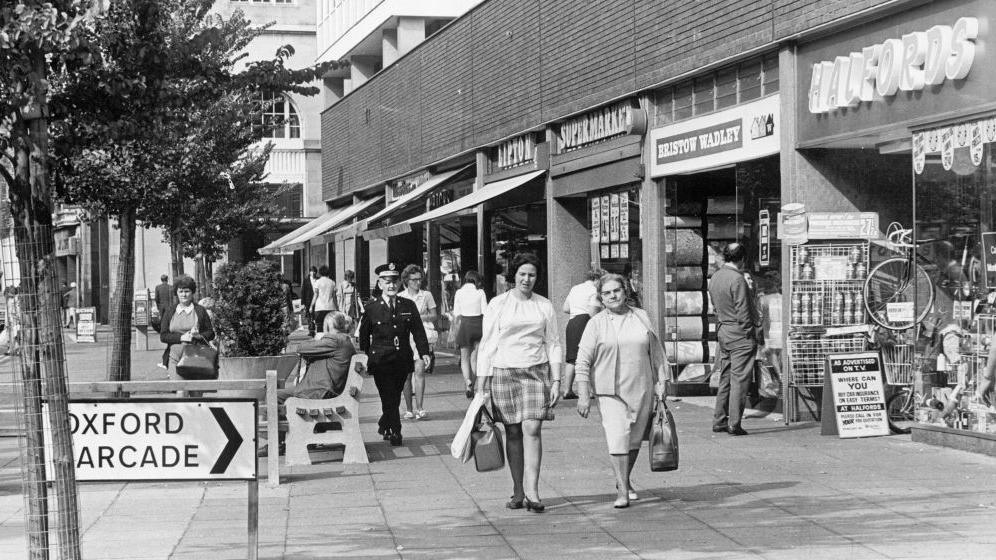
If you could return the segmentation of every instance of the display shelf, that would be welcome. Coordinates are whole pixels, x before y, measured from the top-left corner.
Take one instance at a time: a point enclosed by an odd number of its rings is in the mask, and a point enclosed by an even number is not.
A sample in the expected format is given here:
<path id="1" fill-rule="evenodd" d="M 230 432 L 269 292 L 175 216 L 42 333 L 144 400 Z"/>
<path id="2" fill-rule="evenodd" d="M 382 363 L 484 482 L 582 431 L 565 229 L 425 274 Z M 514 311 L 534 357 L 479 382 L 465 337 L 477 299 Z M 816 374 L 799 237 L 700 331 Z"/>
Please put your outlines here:
<path id="1" fill-rule="evenodd" d="M 828 336 L 817 333 L 790 333 L 788 348 L 790 365 L 791 381 L 794 386 L 822 386 L 826 359 L 827 355 L 833 353 L 858 352 L 866 349 L 867 339 L 864 334 L 851 334 L 839 336 Z"/>

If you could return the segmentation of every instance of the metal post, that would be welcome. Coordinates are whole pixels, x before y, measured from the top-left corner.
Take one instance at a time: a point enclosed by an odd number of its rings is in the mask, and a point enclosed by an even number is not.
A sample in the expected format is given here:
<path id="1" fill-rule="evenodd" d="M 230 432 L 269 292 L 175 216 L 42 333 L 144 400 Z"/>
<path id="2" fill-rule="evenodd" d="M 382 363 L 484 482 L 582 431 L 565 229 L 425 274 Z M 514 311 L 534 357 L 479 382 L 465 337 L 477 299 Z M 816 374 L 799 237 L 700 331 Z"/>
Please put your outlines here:
<path id="1" fill-rule="evenodd" d="M 248 547 L 247 558 L 250 560 L 258 560 L 258 515 L 259 493 L 259 483 L 258 477 L 248 481 Z"/>
<path id="2" fill-rule="evenodd" d="M 267 442 L 267 486 L 273 489 L 279 485 L 279 416 L 277 398 L 277 370 L 267 370 L 266 375 Z"/>

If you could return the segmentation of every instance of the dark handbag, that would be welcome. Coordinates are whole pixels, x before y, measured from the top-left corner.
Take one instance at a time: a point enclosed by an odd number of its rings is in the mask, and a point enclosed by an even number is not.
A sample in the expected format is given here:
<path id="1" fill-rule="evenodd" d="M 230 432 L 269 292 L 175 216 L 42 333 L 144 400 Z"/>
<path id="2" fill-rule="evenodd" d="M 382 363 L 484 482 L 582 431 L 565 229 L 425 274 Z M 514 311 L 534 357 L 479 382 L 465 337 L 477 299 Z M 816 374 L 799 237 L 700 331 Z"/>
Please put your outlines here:
<path id="1" fill-rule="evenodd" d="M 501 435 L 495 423 L 486 406 L 482 406 L 471 434 L 471 452 L 474 458 L 475 465 L 477 472 L 485 472 L 501 469 L 505 466 L 504 447 Z"/>
<path id="2" fill-rule="evenodd" d="M 672 471 L 678 469 L 679 456 L 678 439 L 673 417 L 663 398 L 657 400 L 651 422 L 651 428 L 649 438 L 649 447 L 650 469 L 655 472 Z"/>
<path id="3" fill-rule="evenodd" d="M 176 373 L 185 380 L 211 380 L 218 379 L 218 352 L 208 344 L 200 343 L 184 343 L 181 356 L 176 366 Z"/>

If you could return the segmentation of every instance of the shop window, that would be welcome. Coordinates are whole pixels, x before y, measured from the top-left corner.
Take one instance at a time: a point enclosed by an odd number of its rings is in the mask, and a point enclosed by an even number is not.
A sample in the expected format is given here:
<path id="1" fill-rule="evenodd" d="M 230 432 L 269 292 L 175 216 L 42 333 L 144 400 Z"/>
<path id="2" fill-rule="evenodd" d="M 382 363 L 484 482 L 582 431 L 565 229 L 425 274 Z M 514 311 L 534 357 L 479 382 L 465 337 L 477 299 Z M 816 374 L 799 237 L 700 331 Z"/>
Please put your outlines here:
<path id="1" fill-rule="evenodd" d="M 740 101 L 744 102 L 759 98 L 762 94 L 762 63 L 760 59 L 755 59 L 741 64 L 738 72 Z"/>
<path id="2" fill-rule="evenodd" d="M 694 83 L 694 107 L 693 111 L 695 115 L 707 113 L 715 110 L 715 83 L 712 75 L 705 77 L 696 79 Z"/>
<path id="3" fill-rule="evenodd" d="M 718 71 L 716 78 L 716 109 L 722 109 L 736 105 L 738 101 L 738 87 L 737 68 L 734 67 Z"/>
<path id="4" fill-rule="evenodd" d="M 763 64 L 763 73 L 762 77 L 763 89 L 762 95 L 769 95 L 778 91 L 779 89 L 778 62 L 777 53 L 764 57 Z"/>
<path id="5" fill-rule="evenodd" d="M 641 305 L 642 285 L 642 245 L 640 221 L 640 187 L 629 187 L 621 189 L 613 189 L 591 193 L 588 198 L 589 229 L 594 253 L 591 260 L 606 271 L 621 274 L 630 281 L 635 305 Z"/>
<path id="6" fill-rule="evenodd" d="M 674 122 L 674 115 L 673 94 L 672 90 L 670 88 L 656 91 L 654 95 L 654 102 L 657 109 L 655 118 L 656 122 L 656 126 L 662 126 Z"/>
<path id="7" fill-rule="evenodd" d="M 692 101 L 693 103 L 692 84 L 689 82 L 676 87 L 673 92 L 674 106 L 674 120 L 676 121 L 689 118 L 693 116 Z"/>
<path id="8" fill-rule="evenodd" d="M 303 216 L 303 186 L 298 183 L 296 184 L 274 184 L 268 185 L 268 190 L 273 198 L 275 203 L 279 210 L 279 218 L 299 218 Z"/>

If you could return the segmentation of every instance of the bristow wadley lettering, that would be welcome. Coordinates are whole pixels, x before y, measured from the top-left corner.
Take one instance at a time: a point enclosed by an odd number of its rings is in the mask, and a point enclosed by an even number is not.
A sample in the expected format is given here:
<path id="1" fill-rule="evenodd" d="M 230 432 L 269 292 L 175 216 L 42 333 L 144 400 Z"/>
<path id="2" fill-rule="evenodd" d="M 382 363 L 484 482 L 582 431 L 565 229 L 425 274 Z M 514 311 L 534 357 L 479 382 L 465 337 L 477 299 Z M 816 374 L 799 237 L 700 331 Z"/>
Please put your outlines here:
<path id="1" fill-rule="evenodd" d="M 692 133 L 685 136 L 659 140 L 657 146 L 657 155 L 658 161 L 673 158 L 695 157 L 696 152 L 707 152 L 711 153 L 739 147 L 742 143 L 741 134 L 742 124 L 738 122 L 735 124 L 716 129 Z"/>

